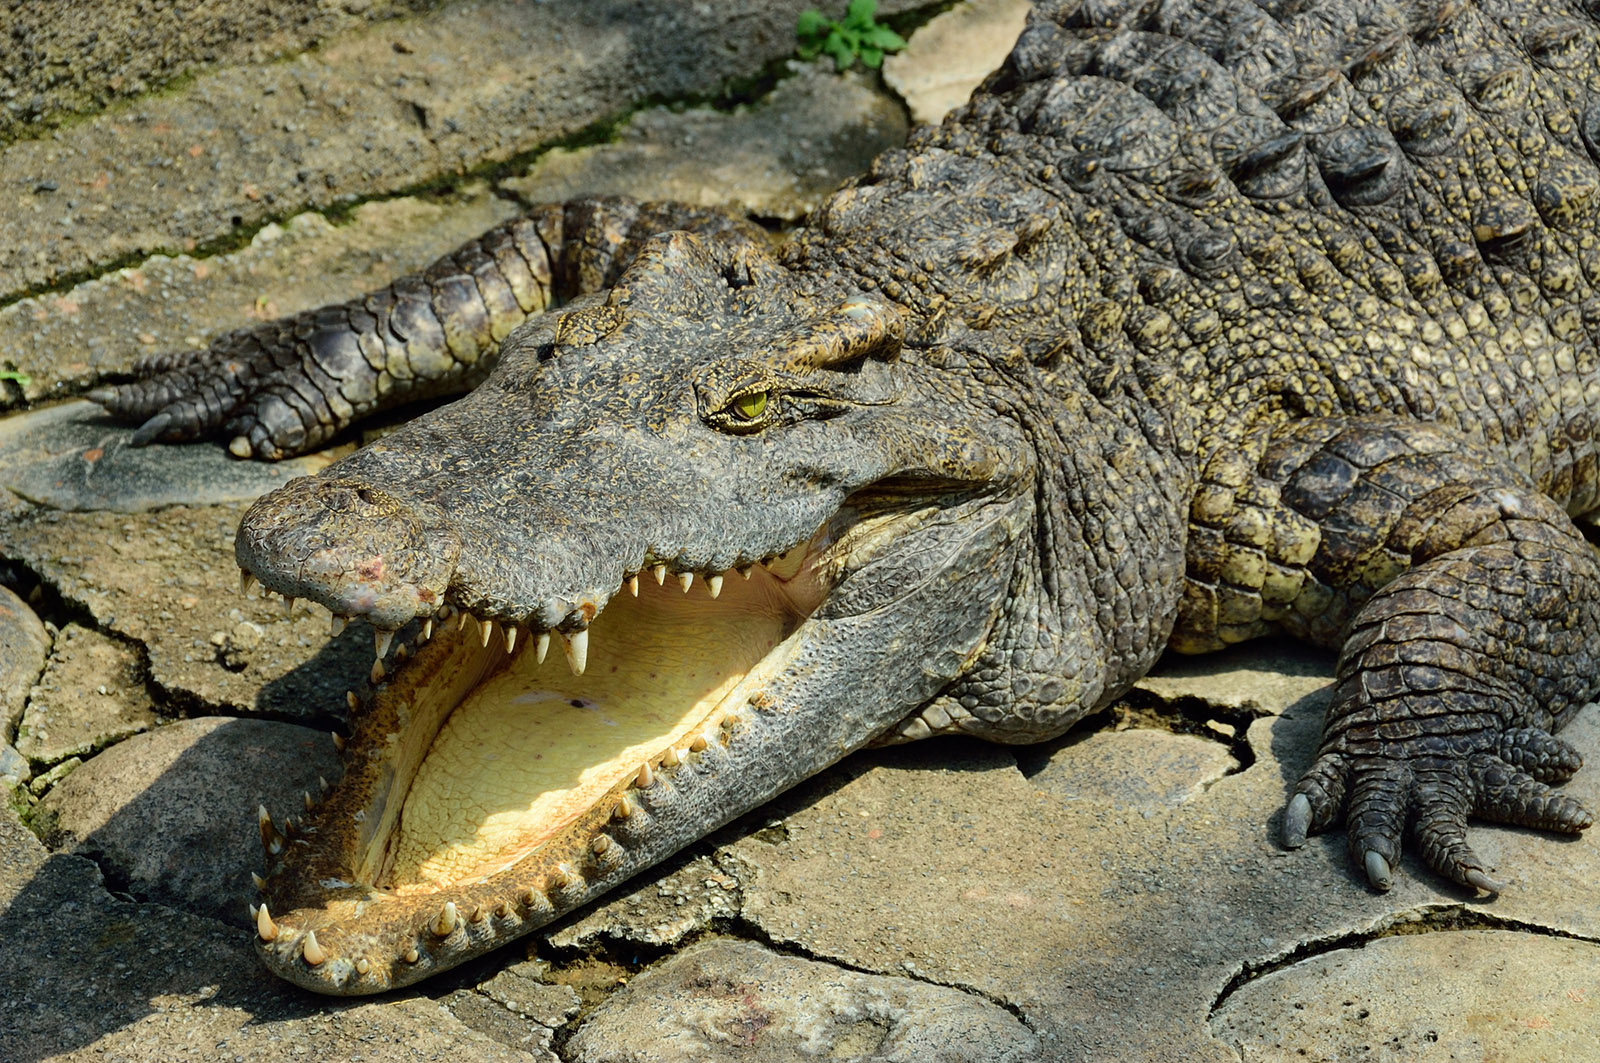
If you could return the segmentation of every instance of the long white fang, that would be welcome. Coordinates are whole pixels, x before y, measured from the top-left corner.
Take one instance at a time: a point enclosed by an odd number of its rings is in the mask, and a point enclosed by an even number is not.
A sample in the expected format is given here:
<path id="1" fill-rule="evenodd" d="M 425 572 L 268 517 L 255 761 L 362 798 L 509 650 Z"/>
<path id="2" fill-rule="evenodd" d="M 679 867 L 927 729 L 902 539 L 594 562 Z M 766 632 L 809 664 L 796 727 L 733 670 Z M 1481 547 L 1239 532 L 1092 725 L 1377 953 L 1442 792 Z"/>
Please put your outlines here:
<path id="1" fill-rule="evenodd" d="M 719 574 L 708 576 L 706 581 L 711 598 L 715 599 L 720 595 L 723 584 L 723 576 Z"/>
<path id="2" fill-rule="evenodd" d="M 586 668 L 588 649 L 588 630 L 585 628 L 572 633 L 560 632 L 562 638 L 564 651 L 573 675 L 582 676 Z"/>
<path id="3" fill-rule="evenodd" d="M 543 631 L 537 636 L 535 658 L 537 664 L 542 664 L 546 660 L 551 640 L 549 631 Z"/>
<path id="4" fill-rule="evenodd" d="M 480 621 L 480 626 L 479 630 L 481 645 L 486 648 L 494 632 L 494 621 L 486 619 Z"/>
<path id="5" fill-rule="evenodd" d="M 652 572 L 658 585 L 664 585 L 667 572 L 667 568 L 665 564 L 658 564 L 653 567 Z"/>
<path id="6" fill-rule="evenodd" d="M 330 614 L 330 637 L 336 637 L 341 635 L 346 628 L 348 622 L 346 618 L 336 614 Z"/>
<path id="7" fill-rule="evenodd" d="M 647 760 L 642 765 L 635 779 L 636 786 L 642 789 L 646 789 L 653 785 L 654 781 L 654 773 L 650 764 Z"/>
<path id="8" fill-rule="evenodd" d="M 392 644 L 395 631 L 378 628 L 374 628 L 375 655 L 380 659 L 387 655 Z"/>
<path id="9" fill-rule="evenodd" d="M 679 574 L 678 580 L 684 593 L 688 593 L 693 585 L 694 576 L 694 572 L 684 572 Z"/>
<path id="10" fill-rule="evenodd" d="M 421 632 L 422 641 L 426 641 L 432 638 L 434 627 L 434 619 L 430 617 L 424 620 Z"/>
<path id="11" fill-rule="evenodd" d="M 308 931 L 302 943 L 302 955 L 306 963 L 311 966 L 318 966 L 326 960 L 327 955 L 317 941 L 313 931 Z"/>
<path id="12" fill-rule="evenodd" d="M 458 913 L 454 901 L 446 901 L 435 921 L 429 927 L 436 936 L 445 937 L 452 933 L 458 923 Z"/>
<path id="13" fill-rule="evenodd" d="M 342 754 L 345 750 L 346 746 L 346 738 L 337 732 L 331 732 L 331 738 L 337 752 Z M 350 698 L 354 698 L 353 691 Z M 356 704 L 352 704 L 353 709 Z"/>
<path id="14" fill-rule="evenodd" d="M 514 651 L 517 639 L 519 629 L 514 625 L 507 625 L 504 629 L 504 636 L 506 652 L 509 654 Z"/>
<path id="15" fill-rule="evenodd" d="M 637 598 L 639 591 L 639 583 L 637 573 L 628 579 L 627 585 L 631 595 Z"/>
<path id="16" fill-rule="evenodd" d="M 270 916 L 267 905 L 263 903 L 256 912 L 256 926 L 259 936 L 263 941 L 270 942 L 277 938 L 279 929 Z"/>
<path id="17" fill-rule="evenodd" d="M 386 677 L 386 671 L 381 657 L 374 660 L 369 676 L 370 682 L 374 685 L 382 683 Z"/>

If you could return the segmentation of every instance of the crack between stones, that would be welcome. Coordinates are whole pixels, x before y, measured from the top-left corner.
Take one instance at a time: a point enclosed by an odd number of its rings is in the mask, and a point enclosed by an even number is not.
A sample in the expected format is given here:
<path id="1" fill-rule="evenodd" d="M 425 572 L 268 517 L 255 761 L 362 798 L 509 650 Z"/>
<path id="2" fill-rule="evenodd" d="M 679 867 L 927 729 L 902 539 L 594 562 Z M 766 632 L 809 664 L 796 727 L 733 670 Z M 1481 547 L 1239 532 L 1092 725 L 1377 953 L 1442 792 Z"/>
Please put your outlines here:
<path id="1" fill-rule="evenodd" d="M 1590 936 L 1513 918 L 1498 916 L 1463 903 L 1425 905 L 1394 913 L 1369 929 L 1326 937 L 1303 943 L 1283 955 L 1259 964 L 1242 963 L 1214 998 L 1206 1013 L 1206 1023 L 1210 1023 L 1235 992 L 1259 978 L 1296 965 L 1308 959 L 1342 950 L 1360 948 L 1382 938 L 1425 933 L 1444 933 L 1485 929 L 1515 931 L 1600 945 L 1600 937 Z"/>

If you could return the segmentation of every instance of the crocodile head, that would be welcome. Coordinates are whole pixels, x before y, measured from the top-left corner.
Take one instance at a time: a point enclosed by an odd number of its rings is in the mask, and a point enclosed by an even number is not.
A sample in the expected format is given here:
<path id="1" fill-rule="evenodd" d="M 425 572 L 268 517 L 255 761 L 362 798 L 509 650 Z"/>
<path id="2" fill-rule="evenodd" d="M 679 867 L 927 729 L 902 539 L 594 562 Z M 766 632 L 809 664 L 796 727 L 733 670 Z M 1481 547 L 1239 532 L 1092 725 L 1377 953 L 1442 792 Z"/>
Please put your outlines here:
<path id="1" fill-rule="evenodd" d="M 256 502 L 237 533 L 240 566 L 274 592 L 321 601 L 338 617 L 366 617 L 379 632 L 380 660 L 397 628 L 420 625 L 417 641 L 354 714 L 344 777 L 301 824 L 261 820 L 269 867 L 257 921 L 260 953 L 282 977 L 321 992 L 368 993 L 412 982 L 476 955 L 574 908 L 881 735 L 969 668 L 995 622 L 1028 523 L 1031 458 L 1015 427 L 912 363 L 932 356 L 905 343 L 904 311 L 873 295 L 801 284 L 752 244 L 673 233 L 658 237 L 613 290 L 531 323 L 507 340 L 494 376 L 469 397 L 426 416 L 314 477 L 298 480 Z"/>

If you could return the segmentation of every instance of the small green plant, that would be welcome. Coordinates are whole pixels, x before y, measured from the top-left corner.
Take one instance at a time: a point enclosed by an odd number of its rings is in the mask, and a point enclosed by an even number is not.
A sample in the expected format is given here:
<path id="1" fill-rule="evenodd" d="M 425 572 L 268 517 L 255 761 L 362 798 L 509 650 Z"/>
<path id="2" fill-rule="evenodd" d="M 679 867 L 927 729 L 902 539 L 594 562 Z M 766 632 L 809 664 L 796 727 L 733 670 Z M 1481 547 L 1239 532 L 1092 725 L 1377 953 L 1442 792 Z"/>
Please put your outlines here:
<path id="1" fill-rule="evenodd" d="M 31 384 L 31 378 L 22 372 L 13 370 L 0 370 L 0 382 L 15 382 L 20 386 L 25 388 Z"/>
<path id="2" fill-rule="evenodd" d="M 850 0 L 843 22 L 828 20 L 819 10 L 809 9 L 801 13 L 797 21 L 798 55 L 808 60 L 825 53 L 834 58 L 838 72 L 846 71 L 858 57 L 867 68 L 879 68 L 885 54 L 906 48 L 906 39 L 875 20 L 876 0 Z"/>

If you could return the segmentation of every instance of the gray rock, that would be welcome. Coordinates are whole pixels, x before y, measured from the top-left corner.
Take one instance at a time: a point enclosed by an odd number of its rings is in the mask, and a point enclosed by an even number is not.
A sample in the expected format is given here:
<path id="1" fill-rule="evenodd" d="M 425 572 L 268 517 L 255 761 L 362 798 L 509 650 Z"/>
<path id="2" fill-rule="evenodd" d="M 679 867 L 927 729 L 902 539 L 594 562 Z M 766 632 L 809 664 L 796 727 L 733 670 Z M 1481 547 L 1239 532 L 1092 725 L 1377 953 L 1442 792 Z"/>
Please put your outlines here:
<path id="1" fill-rule="evenodd" d="M 1151 729 L 1138 728 L 1129 730 L 1094 732 L 1081 741 L 1055 751 L 1039 772 L 1029 776 L 1033 785 L 1067 800 L 1094 799 L 1133 808 L 1180 805 L 1195 798 L 1239 765 L 1226 746 L 1217 741 Z"/>
<path id="2" fill-rule="evenodd" d="M 87 762 L 50 791 L 38 806 L 33 824 L 50 846 L 94 859 L 118 888 L 137 897 L 242 926 L 247 924 L 246 904 L 257 899 L 249 874 L 263 863 L 256 824 L 258 806 L 264 804 L 279 818 L 302 809 L 302 792 L 319 793 L 318 775 L 333 780 L 343 771 L 327 734 L 283 722 L 210 717 L 175 723 L 121 743 Z"/>
<path id="3" fill-rule="evenodd" d="M 404 995 L 358 1002 L 315 999 L 274 979 L 258 963 L 246 932 L 160 905 L 129 902 L 110 895 L 95 864 L 76 855 L 48 855 L 9 808 L 0 808 L 0 1043 L 7 1063 L 40 1063 L 114 1059 L 129 1063 L 166 1063 L 199 1050 L 209 1059 L 260 1061 L 318 1059 L 382 1063 L 436 1059 L 526 1063 L 530 1055 L 507 1048 L 471 1029 L 429 998 Z"/>
<path id="4" fill-rule="evenodd" d="M 667 198 L 735 209 L 762 217 L 793 221 L 807 213 L 844 179 L 865 170 L 874 155 L 903 143 L 908 129 L 904 113 L 859 73 L 835 74 L 832 61 L 788 64 L 791 74 L 766 98 L 730 114 L 706 108 L 687 110 L 653 108 L 634 115 L 610 143 L 570 151 L 557 149 L 542 157 L 525 176 L 504 183 L 528 200 L 558 200 L 593 192 L 625 194 L 643 198 Z"/>
<path id="5" fill-rule="evenodd" d="M 863 974 L 816 961 L 781 955 L 750 942 L 714 938 L 673 956 L 631 980 L 626 988 L 602 1003 L 568 1043 L 568 1053 L 579 1063 L 617 1063 L 727 1060 L 798 1063 L 819 1058 L 916 1062 L 961 1061 L 1012 1063 L 1040 1058 L 1038 1042 L 1030 1031 L 1005 1010 L 973 994 L 908 979 Z"/>
<path id="6" fill-rule="evenodd" d="M 84 757 L 112 743 L 155 726 L 156 714 L 144 688 L 138 656 L 128 645 L 77 624 L 68 624 L 57 636 L 44 673 L 33 688 L 17 734 L 17 751 L 39 766 L 48 766 L 75 756 Z"/>
<path id="7" fill-rule="evenodd" d="M 10 790 L 28 783 L 31 777 L 31 769 L 26 758 L 8 744 L 0 743 L 0 790 Z"/>
<path id="8" fill-rule="evenodd" d="M 0 420 L 0 486 L 30 502 L 56 510 L 138 513 L 170 505 L 249 501 L 297 476 L 311 474 L 329 462 L 325 457 L 299 458 L 275 464 L 236 461 L 220 447 L 160 446 L 130 448 L 126 442 L 136 426 L 113 424 L 99 407 L 84 400 L 25 413 Z"/>
<path id="9" fill-rule="evenodd" d="M 201 507 L 175 506 L 135 517 L 115 514 L 36 511 L 0 524 L 0 555 L 25 562 L 71 604 L 108 632 L 145 646 L 150 675 L 157 688 L 192 712 L 207 707 L 325 723 L 343 718 L 347 690 L 365 688 L 373 659 L 372 633 L 365 624 L 352 624 L 341 636 L 330 640 L 328 614 L 304 605 L 285 617 L 277 600 L 238 596 L 238 571 L 231 544 L 243 505 Z"/>
<path id="10" fill-rule="evenodd" d="M 556 1030 L 578 1013 L 581 1004 L 577 992 L 569 985 L 553 985 L 541 981 L 533 963 L 522 963 L 502 971 L 475 988 L 459 990 L 444 997 L 444 1004 L 462 1023 L 509 1047 L 520 1049 L 542 1063 L 560 1063 L 560 1058 L 551 1049 Z"/>
<path id="11" fill-rule="evenodd" d="M 676 859 L 627 885 L 548 936 L 550 945 L 562 951 L 590 951 L 616 940 L 653 948 L 681 945 L 690 936 L 710 929 L 716 921 L 736 917 L 743 901 L 739 881 L 744 870 L 736 856 L 720 851 L 712 854 Z"/>
<path id="12" fill-rule="evenodd" d="M 744 6 L 734 17 L 720 5 L 588 0 L 528 4 L 514 0 L 474 0 L 450 5 L 403 24 L 358 30 L 287 61 L 263 61 L 207 70 L 177 92 L 143 97 L 135 104 L 72 124 L 50 138 L 12 143 L 0 159 L 0 185 L 10 198 L 0 221 L 0 302 L 100 269 L 106 263 L 154 253 L 186 253 L 305 209 L 400 193 L 505 161 L 594 126 L 645 98 L 671 99 L 712 93 L 729 80 L 751 76 L 794 50 L 794 22 L 808 0 Z M 881 11 L 906 10 L 915 0 L 880 3 Z M 58 185 L 58 191 L 42 191 L 40 176 Z"/>
<path id="13" fill-rule="evenodd" d="M 964 0 L 934 18 L 914 34 L 903 52 L 886 57 L 883 66 L 884 81 L 905 100 L 915 122 L 938 123 L 947 112 L 965 103 L 976 86 L 1004 60 L 1021 31 L 1031 4 L 1028 0 Z"/>
<path id="14" fill-rule="evenodd" d="M 1594 1058 L 1597 1023 L 1593 999 L 1600 990 L 1600 944 L 1508 930 L 1473 929 L 1387 936 L 1314 955 L 1249 980 L 1232 992 L 1211 1017 L 1212 1031 L 1247 1063 L 1328 1063 L 1356 1059 L 1378 1061 L 1462 1060 L 1520 1063 Z"/>
<path id="15" fill-rule="evenodd" d="M 28 693 L 43 671 L 51 643 L 50 636 L 30 607 L 8 589 L 0 586 L 0 741 L 12 740 L 26 705 Z"/>

